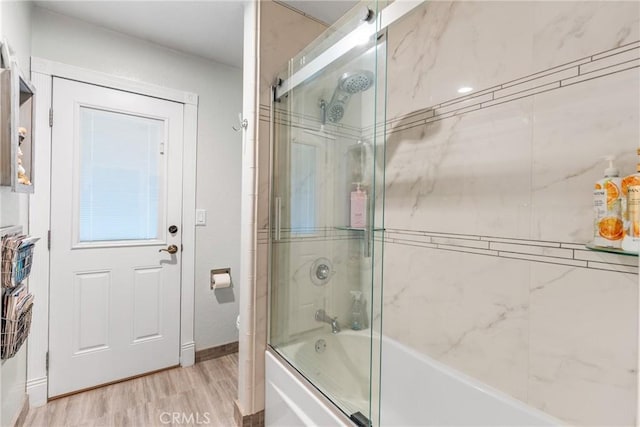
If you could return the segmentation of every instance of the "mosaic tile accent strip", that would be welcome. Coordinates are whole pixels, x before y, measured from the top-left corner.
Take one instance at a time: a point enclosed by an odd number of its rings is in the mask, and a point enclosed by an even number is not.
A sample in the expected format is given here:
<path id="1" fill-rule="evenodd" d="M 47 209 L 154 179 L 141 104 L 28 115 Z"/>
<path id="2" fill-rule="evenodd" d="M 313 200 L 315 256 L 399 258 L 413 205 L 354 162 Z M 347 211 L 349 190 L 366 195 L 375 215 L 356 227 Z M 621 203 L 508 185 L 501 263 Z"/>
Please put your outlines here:
<path id="1" fill-rule="evenodd" d="M 419 110 L 407 115 L 390 119 L 386 123 L 378 125 L 377 131 L 379 135 L 386 129 L 386 135 L 456 116 L 549 91 L 558 89 L 597 78 L 632 69 L 640 69 L 640 40 L 620 47 L 596 54 L 562 65 L 479 91 Z"/>
<path id="2" fill-rule="evenodd" d="M 299 114 L 295 112 L 290 112 L 276 106 L 275 117 L 275 124 L 287 125 L 296 128 L 306 129 L 315 131 L 319 131 L 320 127 L 323 126 L 323 132 L 333 136 L 338 136 L 357 139 L 361 137 L 362 133 L 362 128 L 340 123 L 337 124 L 328 122 L 322 124 L 320 118 L 320 110 L 318 107 L 318 117 L 305 114 Z M 259 110 L 259 120 L 269 122 L 271 113 L 269 108 L 261 106 Z"/>
<path id="3" fill-rule="evenodd" d="M 320 228 L 298 229 L 293 230 L 283 228 L 281 231 L 281 236 L 280 240 L 274 243 L 297 241 L 319 241 L 342 240 L 356 240 L 360 239 L 364 230 L 358 229 L 354 229 L 347 227 L 318 227 Z M 268 230 L 263 230 L 258 232 L 257 239 L 258 243 L 269 243 L 269 234 Z M 382 230 L 375 230 L 378 232 Z"/>
<path id="4" fill-rule="evenodd" d="M 405 245 L 486 255 L 587 268 L 616 271 L 626 273 L 638 274 L 638 257 L 593 251 L 586 248 L 584 244 L 517 239 L 512 239 L 501 237 L 473 235 L 464 235 L 424 231 L 393 229 L 387 229 L 384 233 L 384 239 L 381 233 L 374 233 L 374 239 L 379 242 Z M 320 228 L 311 230 L 299 231 L 283 230 L 281 239 L 274 244 L 305 241 L 334 241 L 357 240 L 361 238 L 359 230 L 344 230 L 328 228 Z M 266 230 L 258 234 L 258 244 L 269 244 L 269 234 Z"/>
<path id="5" fill-rule="evenodd" d="M 442 233 L 438 232 L 395 229 L 386 229 L 383 234 L 381 231 L 374 233 L 374 241 L 380 242 L 476 254 L 562 265 L 634 274 L 638 274 L 638 257 L 634 256 L 600 252 L 587 249 L 584 244 L 506 238 L 502 237 Z M 304 233 L 299 231 L 283 230 L 281 238 L 276 244 L 305 241 L 340 241 L 357 240 L 361 238 L 359 230 L 344 230 L 329 228 L 317 228 Z M 269 234 L 266 230 L 258 234 L 258 244 L 269 244 Z"/>
<path id="6" fill-rule="evenodd" d="M 263 230 L 258 230 L 257 235 L 257 242 L 260 243 L 268 243 L 269 241 L 269 230 L 267 230 L 261 229 Z"/>
<path id="7" fill-rule="evenodd" d="M 499 237 L 472 235 L 460 235 L 427 231 L 404 230 L 398 229 L 386 229 L 384 236 L 384 243 L 424 247 L 432 249 L 446 250 L 538 262 L 634 274 L 638 274 L 638 257 L 593 251 L 580 244 L 573 243 L 512 239 Z"/>
<path id="8" fill-rule="evenodd" d="M 325 124 L 324 133 L 334 137 L 342 137 L 358 139 L 380 137 L 437 121 L 542 93 L 628 70 L 640 68 L 640 40 L 632 43 L 589 56 L 558 66 L 475 92 L 415 111 L 407 115 L 393 118 L 377 125 L 375 137 L 373 133 L 373 125 L 362 129 L 342 124 Z M 321 124 L 319 117 L 288 112 L 276 106 L 276 123 L 317 132 Z M 259 111 L 259 119 L 266 122 L 270 121 L 270 108 L 261 104 Z"/>

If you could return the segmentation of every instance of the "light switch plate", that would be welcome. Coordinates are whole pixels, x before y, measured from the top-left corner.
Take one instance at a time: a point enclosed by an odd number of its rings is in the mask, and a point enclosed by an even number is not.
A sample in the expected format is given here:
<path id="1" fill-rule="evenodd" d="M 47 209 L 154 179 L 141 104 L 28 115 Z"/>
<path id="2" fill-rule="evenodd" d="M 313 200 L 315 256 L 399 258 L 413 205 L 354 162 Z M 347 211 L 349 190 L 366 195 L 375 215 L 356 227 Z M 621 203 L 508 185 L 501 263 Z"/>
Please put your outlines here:
<path id="1" fill-rule="evenodd" d="M 206 218 L 207 214 L 206 210 L 202 209 L 196 209 L 196 222 L 195 222 L 197 226 L 202 226 L 206 225 Z"/>

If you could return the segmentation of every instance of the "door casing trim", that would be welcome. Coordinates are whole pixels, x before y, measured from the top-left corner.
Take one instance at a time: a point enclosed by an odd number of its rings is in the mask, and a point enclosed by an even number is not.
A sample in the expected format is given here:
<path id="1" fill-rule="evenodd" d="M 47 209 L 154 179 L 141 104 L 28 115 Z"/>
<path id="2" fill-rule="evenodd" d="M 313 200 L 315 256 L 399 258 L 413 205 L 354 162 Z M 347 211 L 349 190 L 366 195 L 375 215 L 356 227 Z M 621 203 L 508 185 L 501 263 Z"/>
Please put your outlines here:
<path id="1" fill-rule="evenodd" d="M 55 77 L 59 77 L 91 84 L 120 90 L 190 105 L 198 105 L 198 95 L 194 93 L 172 89 L 148 83 L 131 80 L 105 73 L 71 65 L 36 57 L 31 57 L 31 72 L 43 74 Z"/>
<path id="2" fill-rule="evenodd" d="M 196 169 L 192 166 L 196 164 L 198 94 L 130 80 L 104 73 L 40 58 L 31 57 L 31 78 L 36 88 L 35 167 L 39 177 L 34 193 L 29 195 L 29 233 L 42 239 L 43 244 L 35 251 L 34 262 L 29 285 L 37 300 L 32 321 L 31 333 L 28 339 L 27 370 L 27 391 L 31 407 L 43 406 L 47 403 L 48 377 L 46 361 L 49 344 L 49 293 L 50 269 L 49 252 L 46 248 L 47 234 L 50 228 L 51 178 L 51 129 L 49 125 L 49 110 L 52 105 L 52 91 L 53 77 L 63 78 L 180 103 L 184 105 L 183 127 L 182 226 L 182 246 L 180 332 L 180 365 L 184 367 L 195 364 L 194 319 L 195 287 L 195 241 Z"/>

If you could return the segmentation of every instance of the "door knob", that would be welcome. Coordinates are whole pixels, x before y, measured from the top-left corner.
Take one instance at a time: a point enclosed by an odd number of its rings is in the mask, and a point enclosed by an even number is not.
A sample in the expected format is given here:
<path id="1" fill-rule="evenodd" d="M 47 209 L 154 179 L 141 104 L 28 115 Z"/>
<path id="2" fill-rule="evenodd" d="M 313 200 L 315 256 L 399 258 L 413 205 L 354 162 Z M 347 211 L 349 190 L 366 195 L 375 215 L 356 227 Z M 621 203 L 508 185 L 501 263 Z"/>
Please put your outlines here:
<path id="1" fill-rule="evenodd" d="M 160 249 L 159 252 L 165 251 L 169 253 L 170 254 L 174 254 L 178 252 L 178 247 L 175 245 L 170 245 L 165 249 Z"/>

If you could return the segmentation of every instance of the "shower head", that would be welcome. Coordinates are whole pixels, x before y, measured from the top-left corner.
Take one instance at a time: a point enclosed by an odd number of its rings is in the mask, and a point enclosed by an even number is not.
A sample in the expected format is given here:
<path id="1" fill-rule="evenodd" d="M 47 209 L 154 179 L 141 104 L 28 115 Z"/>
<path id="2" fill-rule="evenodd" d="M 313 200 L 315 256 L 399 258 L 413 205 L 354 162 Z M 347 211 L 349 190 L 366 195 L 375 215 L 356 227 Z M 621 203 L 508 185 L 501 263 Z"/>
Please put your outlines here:
<path id="1" fill-rule="evenodd" d="M 373 73 L 369 71 L 361 70 L 362 71 L 350 72 L 344 73 L 341 77 L 339 81 L 339 87 L 344 91 L 350 94 L 354 94 L 356 93 L 365 91 L 371 87 L 373 83 Z"/>
<path id="2" fill-rule="evenodd" d="M 330 122 L 337 123 L 341 121 L 344 116 L 347 104 L 352 95 L 368 90 L 373 85 L 374 79 L 374 75 L 371 71 L 359 70 L 360 71 L 347 72 L 342 75 L 339 80 L 330 102 L 323 113 Z"/>
<path id="3" fill-rule="evenodd" d="M 333 123 L 337 123 L 343 118 L 345 111 L 345 103 L 342 101 L 338 101 L 336 102 L 332 102 L 329 107 L 327 113 L 328 120 Z"/>

